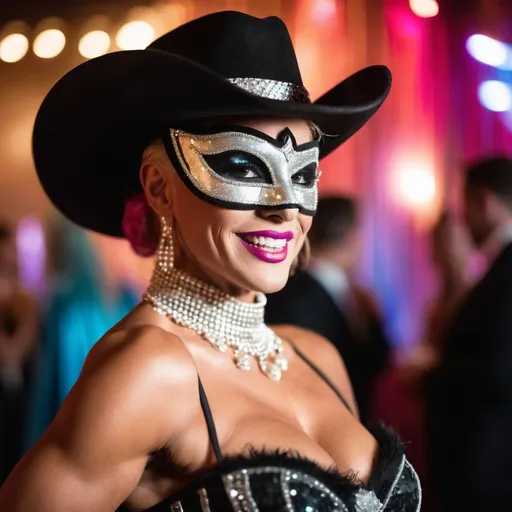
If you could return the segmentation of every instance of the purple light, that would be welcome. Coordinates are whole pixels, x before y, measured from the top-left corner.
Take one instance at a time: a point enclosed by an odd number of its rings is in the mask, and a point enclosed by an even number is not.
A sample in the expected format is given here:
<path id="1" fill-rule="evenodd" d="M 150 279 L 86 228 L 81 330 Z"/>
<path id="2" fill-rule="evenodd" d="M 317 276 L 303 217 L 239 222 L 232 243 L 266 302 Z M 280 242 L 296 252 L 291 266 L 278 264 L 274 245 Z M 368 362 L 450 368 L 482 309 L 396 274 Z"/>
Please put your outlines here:
<path id="1" fill-rule="evenodd" d="M 46 253 L 45 239 L 43 229 L 39 221 L 33 218 L 25 218 L 19 223 L 17 231 L 17 243 L 20 279 L 23 286 L 28 290 L 32 292 L 39 293 L 43 290 L 45 271 Z"/>

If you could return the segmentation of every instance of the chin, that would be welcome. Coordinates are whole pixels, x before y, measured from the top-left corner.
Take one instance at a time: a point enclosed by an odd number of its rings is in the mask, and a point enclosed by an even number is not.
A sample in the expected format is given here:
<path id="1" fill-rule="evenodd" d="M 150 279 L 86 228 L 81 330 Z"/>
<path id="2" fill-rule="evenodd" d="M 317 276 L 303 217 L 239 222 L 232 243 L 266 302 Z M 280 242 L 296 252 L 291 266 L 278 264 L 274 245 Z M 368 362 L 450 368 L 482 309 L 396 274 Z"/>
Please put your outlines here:
<path id="1" fill-rule="evenodd" d="M 289 276 L 289 268 L 287 265 L 286 270 L 274 271 L 271 269 L 263 273 L 255 272 L 252 277 L 251 282 L 252 284 L 250 289 L 265 294 L 271 294 L 280 291 L 287 283 Z"/>

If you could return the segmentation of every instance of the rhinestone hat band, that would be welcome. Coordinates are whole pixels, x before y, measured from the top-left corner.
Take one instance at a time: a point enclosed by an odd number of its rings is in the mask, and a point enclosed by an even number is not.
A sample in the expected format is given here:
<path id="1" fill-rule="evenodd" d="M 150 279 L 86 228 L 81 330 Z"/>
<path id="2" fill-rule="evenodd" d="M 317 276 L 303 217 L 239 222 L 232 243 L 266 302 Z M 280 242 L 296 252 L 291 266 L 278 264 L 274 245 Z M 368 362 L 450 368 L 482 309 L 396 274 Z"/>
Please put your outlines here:
<path id="1" fill-rule="evenodd" d="M 227 78 L 229 82 L 248 92 L 264 98 L 285 101 L 291 101 L 299 103 L 311 103 L 308 91 L 305 87 L 286 82 L 283 82 L 269 79 L 253 78 Z"/>
<path id="2" fill-rule="evenodd" d="M 261 371 L 272 380 L 280 380 L 282 372 L 287 369 L 287 361 L 284 356 L 282 340 L 264 323 L 264 309 L 267 297 L 258 293 L 256 302 L 252 303 L 243 302 L 200 280 L 175 267 L 173 263 L 174 258 L 171 227 L 162 219 L 162 234 L 157 256 L 157 261 L 151 283 L 143 297 L 146 302 L 150 303 L 156 312 L 167 317 L 178 325 L 191 329 L 221 352 L 226 352 L 228 348 L 232 348 L 234 361 L 237 367 L 247 371 L 251 369 L 251 358 L 256 359 Z"/>

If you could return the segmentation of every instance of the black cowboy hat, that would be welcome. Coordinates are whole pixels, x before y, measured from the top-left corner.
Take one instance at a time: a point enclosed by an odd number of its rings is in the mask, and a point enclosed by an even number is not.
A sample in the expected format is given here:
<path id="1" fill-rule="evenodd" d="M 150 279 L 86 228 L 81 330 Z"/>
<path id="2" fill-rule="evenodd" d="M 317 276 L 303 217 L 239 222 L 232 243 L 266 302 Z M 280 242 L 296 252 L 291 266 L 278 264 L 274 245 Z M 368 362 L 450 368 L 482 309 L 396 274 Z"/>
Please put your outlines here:
<path id="1" fill-rule="evenodd" d="M 165 128 L 182 126 L 205 119 L 239 116 L 265 116 L 306 119 L 315 122 L 327 135 L 321 149 L 321 157 L 326 156 L 363 126 L 378 109 L 388 94 L 391 83 L 391 73 L 385 66 L 372 66 L 355 73 L 311 104 L 304 88 L 291 39 L 284 23 L 277 17 L 261 19 L 237 12 L 226 11 L 212 14 L 192 21 L 162 36 L 144 50 L 114 52 L 83 63 L 61 78 L 44 99 L 36 118 L 33 137 L 33 150 L 36 169 L 44 189 L 57 208 L 72 221 L 86 228 L 112 236 L 122 236 L 121 222 L 126 199 L 141 191 L 138 175 L 141 157 L 145 146 L 160 136 Z"/>

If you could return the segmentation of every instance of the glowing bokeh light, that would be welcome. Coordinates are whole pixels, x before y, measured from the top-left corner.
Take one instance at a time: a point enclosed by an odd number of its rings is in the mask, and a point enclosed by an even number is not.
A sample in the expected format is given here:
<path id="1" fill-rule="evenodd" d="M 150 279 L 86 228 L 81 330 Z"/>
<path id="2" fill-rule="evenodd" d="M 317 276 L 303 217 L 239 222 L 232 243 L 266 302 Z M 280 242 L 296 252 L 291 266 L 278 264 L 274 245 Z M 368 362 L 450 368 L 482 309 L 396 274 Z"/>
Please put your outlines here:
<path id="1" fill-rule="evenodd" d="M 482 105 L 489 110 L 496 112 L 504 112 L 510 110 L 512 107 L 512 91 L 510 87 L 502 81 L 490 80 L 481 83 L 478 90 L 478 96 Z"/>
<path id="2" fill-rule="evenodd" d="M 508 58 L 509 50 L 506 45 L 496 40 L 484 35 L 476 34 L 469 37 L 466 44 L 466 47 L 471 56 L 480 62 L 495 67 L 499 67 L 505 64 Z"/>
<path id="3" fill-rule="evenodd" d="M 428 18 L 435 17 L 439 12 L 439 6 L 436 0 L 409 0 L 409 4 L 411 9 L 413 13 L 420 17 L 424 18 Z"/>
<path id="4" fill-rule="evenodd" d="M 134 20 L 123 25 L 118 32 L 116 38 L 116 43 L 119 48 L 123 50 L 133 50 L 146 48 L 153 40 L 155 36 L 155 29 L 147 22 L 138 20 Z"/>
<path id="5" fill-rule="evenodd" d="M 314 5 L 312 15 L 315 21 L 322 23 L 328 22 L 336 15 L 337 7 L 335 0 L 317 0 Z"/>
<path id="6" fill-rule="evenodd" d="M 399 170 L 398 179 L 398 190 L 402 199 L 411 204 L 416 205 L 424 205 L 429 203 L 434 200 L 436 193 L 436 183 L 434 174 L 432 170 L 429 166 L 420 164 L 412 164 L 410 165 L 405 165 Z"/>
<path id="7" fill-rule="evenodd" d="M 5 62 L 12 63 L 17 62 L 25 56 L 29 48 L 29 41 L 25 35 L 17 33 L 13 33 L 3 39 L 0 44 L 0 59 Z"/>
<path id="8" fill-rule="evenodd" d="M 34 52 L 38 57 L 46 59 L 54 58 L 60 54 L 64 48 L 66 43 L 66 38 L 63 32 L 57 29 L 49 29 L 42 31 L 36 38 L 33 47 Z"/>
<path id="9" fill-rule="evenodd" d="M 46 249 L 44 233 L 41 223 L 35 218 L 29 217 L 22 220 L 17 229 L 17 244 L 20 275 L 20 279 L 24 287 L 30 291 L 35 292 L 41 292 L 44 282 L 46 262 Z"/>
<path id="10" fill-rule="evenodd" d="M 98 57 L 108 52 L 111 43 L 110 36 L 105 32 L 101 30 L 94 30 L 84 35 L 79 42 L 79 52 L 83 57 L 90 58 Z"/>

